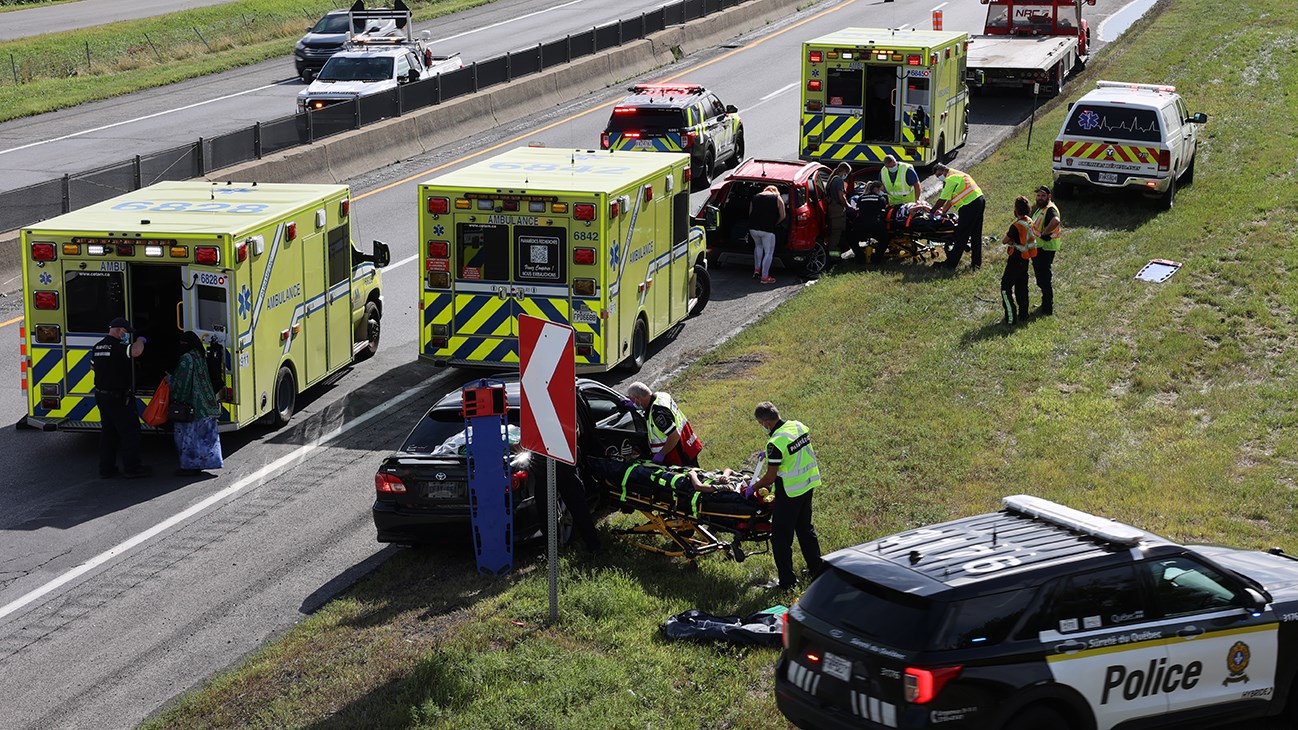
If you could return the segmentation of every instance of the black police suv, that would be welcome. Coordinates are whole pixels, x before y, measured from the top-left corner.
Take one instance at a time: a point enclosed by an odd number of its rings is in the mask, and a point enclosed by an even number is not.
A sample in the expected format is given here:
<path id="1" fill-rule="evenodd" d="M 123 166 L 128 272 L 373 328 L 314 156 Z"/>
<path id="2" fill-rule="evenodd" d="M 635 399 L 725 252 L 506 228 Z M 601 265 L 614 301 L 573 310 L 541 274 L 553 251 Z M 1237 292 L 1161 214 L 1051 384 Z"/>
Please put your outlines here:
<path id="1" fill-rule="evenodd" d="M 397 452 L 384 459 L 375 476 L 376 496 L 371 510 L 379 542 L 409 544 L 440 541 L 449 534 L 467 533 L 471 524 L 466 451 L 466 428 L 460 389 L 455 389 L 438 400 L 420 419 Z M 626 460 L 647 457 L 650 453 L 645 419 L 639 411 L 624 406 L 625 396 L 591 379 L 577 378 L 578 471 L 585 456 L 602 456 Z M 510 469 L 515 535 L 522 540 L 537 535 L 545 514 L 545 459 L 518 447 L 520 392 L 517 374 L 496 378 L 505 382 L 508 405 L 507 420 L 512 451 Z M 570 513 L 560 504 L 560 543 L 566 543 L 573 531 Z M 556 479 L 578 479 L 585 485 L 598 483 L 559 463 Z M 603 492 L 593 488 L 587 491 L 588 502 L 595 505 Z"/>
<path id="2" fill-rule="evenodd" d="M 1098 730 L 1159 727 L 1192 728 L 1276 715 L 1296 718 L 1295 670 L 1298 666 L 1298 561 L 1275 548 L 1268 553 L 1216 547 L 1182 546 L 1147 532 L 1032 496 L 1005 497 L 1003 511 L 912 530 L 835 552 L 825 558 L 827 566 L 788 614 L 784 649 L 776 668 L 777 704 L 785 716 L 801 728 L 975 728 L 991 730 Z"/>

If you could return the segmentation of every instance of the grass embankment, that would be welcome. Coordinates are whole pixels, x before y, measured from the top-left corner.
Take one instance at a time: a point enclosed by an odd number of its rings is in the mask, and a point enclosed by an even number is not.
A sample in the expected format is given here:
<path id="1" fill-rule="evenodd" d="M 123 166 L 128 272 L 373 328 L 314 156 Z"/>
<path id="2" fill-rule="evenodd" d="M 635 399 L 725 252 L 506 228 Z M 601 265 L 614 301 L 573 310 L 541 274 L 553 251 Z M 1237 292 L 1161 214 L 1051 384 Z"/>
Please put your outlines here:
<path id="1" fill-rule="evenodd" d="M 750 415 L 755 402 L 768 398 L 812 428 L 827 481 L 816 497 L 817 524 L 826 551 L 937 520 L 994 510 L 1001 495 L 1028 492 L 1188 541 L 1296 547 L 1294 514 L 1298 384 L 1294 338 L 1298 291 L 1298 247 L 1294 246 L 1298 107 L 1298 23 L 1283 0 L 1169 0 L 1066 91 L 1073 100 L 1100 78 L 1175 83 L 1193 110 L 1210 114 L 1193 186 L 1183 189 L 1172 212 L 1114 197 L 1063 202 L 1067 238 L 1057 262 L 1057 315 L 1003 331 L 997 293 L 1003 254 L 993 245 L 983 272 L 949 278 L 909 264 L 828 276 L 704 359 L 669 386 L 708 442 L 705 461 L 736 464 L 763 441 Z M 751 587 L 773 572 L 768 555 L 737 564 L 707 557 L 696 570 L 617 544 L 595 561 L 562 563 L 560 624 L 542 627 L 547 611 L 545 570 L 534 561 L 505 581 L 480 580 L 440 550 L 405 552 L 256 657 L 183 701 L 150 727 L 689 728 L 784 728 L 772 697 L 774 651 L 666 643 L 657 630 L 667 615 L 691 608 L 738 614 L 790 599 Z M 1039 118 L 1030 150 L 1021 134 L 972 171 L 989 196 L 988 234 L 1009 224 L 1012 197 L 1049 181 L 1051 144 L 1065 105 L 1055 102 Z M 1137 269 L 1154 256 L 1183 261 L 1184 269 L 1162 286 L 1132 281 Z"/>
<path id="2" fill-rule="evenodd" d="M 349 4 L 335 0 L 238 0 L 229 3 L 182 11 L 144 19 L 107 24 L 78 31 L 0 42 L 0 122 L 151 88 L 277 58 L 284 59 L 284 77 L 295 76 L 292 55 L 294 42 L 327 11 Z M 486 4 L 493 0 L 406 0 L 418 22 Z"/>

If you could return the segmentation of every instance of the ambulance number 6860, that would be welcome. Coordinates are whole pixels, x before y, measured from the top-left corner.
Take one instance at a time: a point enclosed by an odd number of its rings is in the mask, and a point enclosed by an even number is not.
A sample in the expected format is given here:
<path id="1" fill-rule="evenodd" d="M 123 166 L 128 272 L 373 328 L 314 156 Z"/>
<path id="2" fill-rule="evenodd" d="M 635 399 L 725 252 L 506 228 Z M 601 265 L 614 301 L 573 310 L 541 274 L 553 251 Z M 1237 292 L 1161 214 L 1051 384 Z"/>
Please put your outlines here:
<path id="1" fill-rule="evenodd" d="M 243 214 L 252 214 L 264 212 L 268 208 L 268 204 L 245 204 L 235 205 L 217 202 L 195 203 L 180 201 L 161 202 L 141 201 L 128 201 L 112 206 L 113 210 L 139 211 L 211 213 L 216 212 Z"/>

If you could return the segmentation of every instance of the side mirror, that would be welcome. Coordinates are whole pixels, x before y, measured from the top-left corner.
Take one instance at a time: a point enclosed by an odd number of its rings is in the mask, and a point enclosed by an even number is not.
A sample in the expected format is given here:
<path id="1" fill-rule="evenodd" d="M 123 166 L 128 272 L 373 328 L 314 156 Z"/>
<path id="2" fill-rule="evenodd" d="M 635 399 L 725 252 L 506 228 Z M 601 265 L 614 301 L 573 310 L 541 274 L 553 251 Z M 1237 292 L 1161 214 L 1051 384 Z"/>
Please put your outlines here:
<path id="1" fill-rule="evenodd" d="M 714 205 L 705 205 L 703 212 L 703 217 L 705 230 L 712 231 L 717 231 L 720 227 L 720 211 L 718 207 Z"/>
<path id="2" fill-rule="evenodd" d="M 1190 118 L 1187 121 L 1194 124 L 1204 124 L 1207 122 L 1208 118 L 1206 114 L 1200 112 L 1192 114 Z"/>
<path id="3" fill-rule="evenodd" d="M 387 244 L 377 240 L 373 241 L 373 250 L 372 261 L 377 268 L 383 268 L 389 265 L 391 261 L 390 249 Z"/>
<path id="4" fill-rule="evenodd" d="M 727 105 L 725 108 L 726 112 L 732 114 L 737 113 L 739 111 L 735 105 Z"/>
<path id="5" fill-rule="evenodd" d="M 985 71 L 981 70 L 977 70 L 975 73 L 975 85 L 978 87 L 982 87 L 986 85 Z"/>
<path id="6" fill-rule="evenodd" d="M 1255 613 L 1259 613 L 1265 611 L 1268 601 L 1267 597 L 1255 589 L 1247 586 L 1244 590 L 1245 594 L 1244 607 Z"/>

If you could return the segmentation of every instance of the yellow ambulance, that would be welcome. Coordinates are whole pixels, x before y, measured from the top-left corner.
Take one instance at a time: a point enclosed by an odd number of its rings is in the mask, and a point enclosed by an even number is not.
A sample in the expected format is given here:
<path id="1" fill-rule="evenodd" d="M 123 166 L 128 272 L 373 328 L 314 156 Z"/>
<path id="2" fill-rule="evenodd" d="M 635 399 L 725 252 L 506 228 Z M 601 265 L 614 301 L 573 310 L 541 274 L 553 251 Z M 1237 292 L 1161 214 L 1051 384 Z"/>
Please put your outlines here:
<path id="1" fill-rule="evenodd" d="M 711 292 L 702 231 L 690 228 L 690 157 L 682 153 L 576 150 L 528 147 L 512 150 L 423 183 L 419 188 L 422 295 L 420 357 L 439 365 L 518 367 L 518 315 L 528 314 L 575 328 L 576 365 L 579 372 L 606 371 L 624 361 L 633 370 L 643 365 L 650 342 L 705 306 Z"/>
<path id="2" fill-rule="evenodd" d="M 280 426 L 292 416 L 299 393 L 377 349 L 382 305 L 379 269 L 391 260 L 387 246 L 377 240 L 370 255 L 354 250 L 351 238 L 349 189 L 340 185 L 187 182 L 159 183 L 37 224 L 21 231 L 25 324 L 21 335 L 23 382 L 28 404 L 27 425 L 48 430 L 98 430 L 90 352 L 116 316 L 129 319 L 136 335 L 148 338 L 144 354 L 133 362 L 137 408 L 143 410 L 164 374 L 175 367 L 179 335 L 190 329 L 204 339 L 215 384 L 223 381 L 221 430 L 233 430 L 263 419 Z"/>
<path id="3" fill-rule="evenodd" d="M 968 132 L 968 92 L 965 81 L 967 33 L 939 31 L 847 28 L 804 42 L 802 49 L 802 103 L 799 157 L 829 165 L 843 161 L 861 167 L 879 167 L 886 154 L 919 167 L 946 160 L 951 151 L 964 145 Z"/>

